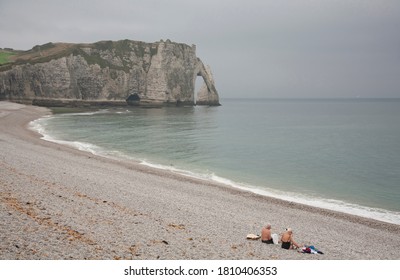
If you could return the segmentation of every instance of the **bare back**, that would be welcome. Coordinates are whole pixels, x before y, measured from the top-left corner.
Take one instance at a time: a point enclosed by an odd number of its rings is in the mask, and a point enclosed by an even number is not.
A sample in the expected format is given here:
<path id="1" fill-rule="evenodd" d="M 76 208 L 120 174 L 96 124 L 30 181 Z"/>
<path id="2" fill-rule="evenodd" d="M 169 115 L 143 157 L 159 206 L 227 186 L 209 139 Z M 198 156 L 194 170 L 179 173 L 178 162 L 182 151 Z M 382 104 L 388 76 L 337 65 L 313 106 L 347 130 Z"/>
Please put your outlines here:
<path id="1" fill-rule="evenodd" d="M 270 240 L 272 239 L 271 234 L 271 230 L 266 228 L 267 227 L 263 227 L 262 229 L 261 236 L 261 240 Z"/>

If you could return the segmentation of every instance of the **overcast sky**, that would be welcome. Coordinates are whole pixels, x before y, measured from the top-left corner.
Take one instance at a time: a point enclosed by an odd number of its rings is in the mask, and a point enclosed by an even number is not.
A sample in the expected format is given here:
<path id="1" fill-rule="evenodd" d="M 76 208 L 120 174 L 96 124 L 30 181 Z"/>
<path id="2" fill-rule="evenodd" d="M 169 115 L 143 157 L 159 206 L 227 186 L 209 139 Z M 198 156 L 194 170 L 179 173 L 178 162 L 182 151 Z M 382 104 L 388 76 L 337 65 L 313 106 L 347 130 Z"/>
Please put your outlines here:
<path id="1" fill-rule="evenodd" d="M 306 97 L 400 97 L 400 0 L 258 0 L 232 1 L 204 0 L 199 1 L 181 0 L 114 0 L 110 1 L 58 0 L 0 0 L 0 46 L 27 50 L 36 45 L 51 42 L 93 42 L 101 40 L 131 39 L 152 42 L 165 39 L 197 46 L 197 54 L 204 63 L 211 66 L 220 98 L 235 97 L 299 98 Z"/>

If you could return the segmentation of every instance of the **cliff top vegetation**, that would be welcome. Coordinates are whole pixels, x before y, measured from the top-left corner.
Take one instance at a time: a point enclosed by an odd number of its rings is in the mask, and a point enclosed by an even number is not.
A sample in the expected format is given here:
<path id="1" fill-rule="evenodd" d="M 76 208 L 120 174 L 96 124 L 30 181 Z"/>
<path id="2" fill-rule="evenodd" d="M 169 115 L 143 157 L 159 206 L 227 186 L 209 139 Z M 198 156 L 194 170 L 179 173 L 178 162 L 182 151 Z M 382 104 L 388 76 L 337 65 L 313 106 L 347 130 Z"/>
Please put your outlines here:
<path id="1" fill-rule="evenodd" d="M 56 59 L 71 55 L 80 55 L 86 60 L 88 64 L 97 64 L 101 67 L 108 67 L 125 71 L 129 71 L 129 63 L 126 63 L 126 53 L 133 52 L 139 57 L 143 57 L 146 53 L 147 46 L 149 51 L 148 54 L 151 56 L 157 54 L 158 48 L 158 43 L 147 43 L 139 41 L 125 40 L 121 40 L 119 41 L 98 41 L 100 42 L 86 44 L 86 43 L 79 44 L 69 43 L 53 43 L 51 42 L 41 45 L 34 46 L 31 50 L 24 51 L 20 51 L 9 49 L 0 49 L 0 71 L 5 71 L 11 69 L 11 67 L 15 65 L 43 63 Z M 114 65 L 100 56 L 98 53 L 102 51 L 112 51 L 114 55 L 119 57 L 123 63 L 123 66 Z M 85 52 L 84 48 L 89 48 L 97 51 L 91 53 Z M 165 43 L 172 43 L 168 39 Z M 186 44 L 178 44 L 184 46 Z"/>
<path id="2" fill-rule="evenodd" d="M 2 65 L 11 62 L 14 55 L 15 57 L 16 53 L 16 52 L 12 50 L 2 49 L 0 49 L 0 65 Z"/>

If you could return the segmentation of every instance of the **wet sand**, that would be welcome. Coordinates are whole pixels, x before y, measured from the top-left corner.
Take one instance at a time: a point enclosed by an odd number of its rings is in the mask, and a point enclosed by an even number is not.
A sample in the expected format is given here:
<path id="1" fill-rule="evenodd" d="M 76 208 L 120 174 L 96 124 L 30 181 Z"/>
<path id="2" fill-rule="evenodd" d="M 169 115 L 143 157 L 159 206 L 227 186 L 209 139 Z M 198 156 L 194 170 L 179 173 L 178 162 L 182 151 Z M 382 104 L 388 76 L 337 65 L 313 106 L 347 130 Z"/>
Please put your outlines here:
<path id="1" fill-rule="evenodd" d="M 400 226 L 383 222 L 266 197 L 239 190 L 223 185 L 191 178 L 165 171 L 149 168 L 138 163 L 101 157 L 40 139 L 41 135 L 28 129 L 29 122 L 50 113 L 49 109 L 0 101 L 0 259 L 213 259 L 400 259 Z M 273 233 L 280 233 L 287 227 L 294 229 L 294 238 L 298 243 L 312 245 L 323 251 L 325 255 L 310 255 L 282 249 L 277 245 L 269 245 L 246 239 L 248 233 L 258 234 L 265 223 L 271 223 Z"/>

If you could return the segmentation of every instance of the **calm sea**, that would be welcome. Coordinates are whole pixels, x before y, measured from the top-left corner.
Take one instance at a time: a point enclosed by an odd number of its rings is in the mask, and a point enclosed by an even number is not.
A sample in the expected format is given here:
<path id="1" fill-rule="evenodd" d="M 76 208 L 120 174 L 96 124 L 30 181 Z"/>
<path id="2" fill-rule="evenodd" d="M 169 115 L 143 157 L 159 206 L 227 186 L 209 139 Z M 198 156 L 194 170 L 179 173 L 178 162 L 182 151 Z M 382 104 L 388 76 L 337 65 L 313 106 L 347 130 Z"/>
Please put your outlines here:
<path id="1" fill-rule="evenodd" d="M 126 158 L 139 161 L 146 165 L 170 170 L 187 175 L 221 182 L 258 193 L 293 201 L 368 217 L 400 224 L 400 100 L 365 99 L 345 100 L 247 100 L 224 99 L 221 107 L 149 108 L 112 108 L 93 112 L 58 114 L 35 121 L 31 125 L 41 132 L 47 140 L 54 141 L 105 156 Z"/>

